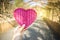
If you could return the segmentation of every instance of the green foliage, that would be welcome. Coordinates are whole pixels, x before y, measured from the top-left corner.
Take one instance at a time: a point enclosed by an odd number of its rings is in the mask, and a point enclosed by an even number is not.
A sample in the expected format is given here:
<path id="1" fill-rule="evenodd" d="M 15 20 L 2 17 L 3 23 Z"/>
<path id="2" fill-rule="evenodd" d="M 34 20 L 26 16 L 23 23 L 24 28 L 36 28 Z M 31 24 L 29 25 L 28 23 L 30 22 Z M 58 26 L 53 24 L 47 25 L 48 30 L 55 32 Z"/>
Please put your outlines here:
<path id="1" fill-rule="evenodd" d="M 15 0 L 15 5 L 16 7 L 20 7 L 23 6 L 23 0 Z"/>

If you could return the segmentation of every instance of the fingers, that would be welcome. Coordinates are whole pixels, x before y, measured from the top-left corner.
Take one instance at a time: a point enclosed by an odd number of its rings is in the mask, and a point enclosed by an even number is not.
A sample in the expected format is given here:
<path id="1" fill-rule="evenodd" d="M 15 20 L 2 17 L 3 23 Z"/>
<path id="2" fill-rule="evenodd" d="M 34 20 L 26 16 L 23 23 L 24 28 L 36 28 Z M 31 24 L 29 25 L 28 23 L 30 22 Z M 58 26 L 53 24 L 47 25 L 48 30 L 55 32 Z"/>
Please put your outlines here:
<path id="1" fill-rule="evenodd" d="M 21 32 L 23 32 L 25 27 L 25 25 L 24 23 L 20 29 Z"/>
<path id="2" fill-rule="evenodd" d="M 22 33 L 27 29 L 23 29 L 25 28 L 25 24 L 23 24 L 21 28 L 21 26 L 17 26 L 15 29 L 15 33 Z"/>

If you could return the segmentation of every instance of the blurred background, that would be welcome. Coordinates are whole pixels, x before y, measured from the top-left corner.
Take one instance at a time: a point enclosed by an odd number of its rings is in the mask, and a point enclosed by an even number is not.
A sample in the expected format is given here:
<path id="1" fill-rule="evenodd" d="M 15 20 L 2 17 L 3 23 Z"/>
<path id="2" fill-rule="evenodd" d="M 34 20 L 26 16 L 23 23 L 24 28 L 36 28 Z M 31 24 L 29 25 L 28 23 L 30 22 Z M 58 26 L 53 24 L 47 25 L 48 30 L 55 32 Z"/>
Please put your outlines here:
<path id="1" fill-rule="evenodd" d="M 18 25 L 13 16 L 13 11 L 17 8 L 23 8 L 27 9 L 31 8 L 35 10 L 36 10 L 37 14 L 37 21 L 35 23 L 39 24 L 41 24 L 42 21 L 43 22 L 44 22 L 42 25 L 45 23 L 47 23 L 45 25 L 47 25 L 50 30 L 48 31 L 52 31 L 53 35 L 54 33 L 56 37 L 56 39 L 60 38 L 60 0 L 0 0 L 0 39 L 3 40 L 4 40 L 3 38 L 4 36 L 5 38 L 7 34 L 7 36 L 10 35 L 9 33 L 11 33 L 12 36 L 13 34 L 14 33 L 10 30 L 13 30 L 17 25 L 18 27 Z M 39 21 L 40 21 L 40 22 L 40 23 L 37 23 L 37 22 Z M 9 40 L 10 39 L 5 39 L 5 40 Z M 39 25 L 40 26 L 42 27 L 43 26 Z M 35 25 L 31 25 L 34 26 L 35 26 Z M 45 27 L 43 27 L 43 28 L 44 28 Z M 29 30 L 29 29 L 28 28 L 28 30 Z M 9 32 L 9 31 L 10 31 L 11 32 Z"/>

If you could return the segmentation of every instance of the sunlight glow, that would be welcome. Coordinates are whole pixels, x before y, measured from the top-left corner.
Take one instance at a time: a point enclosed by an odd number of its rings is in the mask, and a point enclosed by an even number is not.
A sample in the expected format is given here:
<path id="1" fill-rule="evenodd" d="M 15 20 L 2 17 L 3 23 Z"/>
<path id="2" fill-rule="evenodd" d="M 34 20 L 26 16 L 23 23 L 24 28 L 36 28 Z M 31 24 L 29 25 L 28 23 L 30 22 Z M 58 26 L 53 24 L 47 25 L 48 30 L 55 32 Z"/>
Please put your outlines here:
<path id="1" fill-rule="evenodd" d="M 37 19 L 43 19 L 41 18 L 46 17 L 46 12 L 47 14 L 46 10 L 42 9 L 39 10 L 39 7 L 37 10 L 37 16 L 38 14 Z"/>
<path id="2" fill-rule="evenodd" d="M 32 7 L 36 6 L 45 7 L 47 5 L 48 1 L 46 0 L 38 0 L 40 1 L 36 0 L 38 1 L 36 2 L 33 0 L 34 1 L 30 0 L 26 1 L 28 0 L 23 0 L 24 3 L 28 3 L 24 6 L 28 5 L 26 6 Z"/>

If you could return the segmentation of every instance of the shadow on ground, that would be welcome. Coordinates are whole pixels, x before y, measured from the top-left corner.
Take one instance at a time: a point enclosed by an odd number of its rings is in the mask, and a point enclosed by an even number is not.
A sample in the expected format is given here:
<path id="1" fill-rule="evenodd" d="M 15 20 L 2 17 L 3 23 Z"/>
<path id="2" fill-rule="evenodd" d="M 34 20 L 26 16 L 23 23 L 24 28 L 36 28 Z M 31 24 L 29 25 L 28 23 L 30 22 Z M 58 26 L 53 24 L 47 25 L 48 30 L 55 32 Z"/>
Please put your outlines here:
<path id="1" fill-rule="evenodd" d="M 54 36 L 56 39 L 56 40 L 60 40 L 60 24 L 56 22 L 52 22 L 54 21 L 47 19 L 49 18 L 44 18 L 44 20 L 52 31 Z"/>

